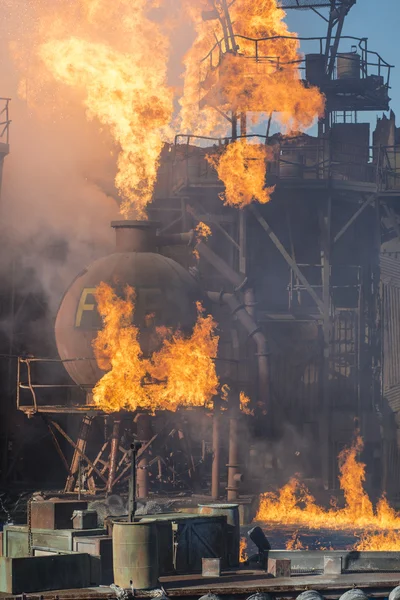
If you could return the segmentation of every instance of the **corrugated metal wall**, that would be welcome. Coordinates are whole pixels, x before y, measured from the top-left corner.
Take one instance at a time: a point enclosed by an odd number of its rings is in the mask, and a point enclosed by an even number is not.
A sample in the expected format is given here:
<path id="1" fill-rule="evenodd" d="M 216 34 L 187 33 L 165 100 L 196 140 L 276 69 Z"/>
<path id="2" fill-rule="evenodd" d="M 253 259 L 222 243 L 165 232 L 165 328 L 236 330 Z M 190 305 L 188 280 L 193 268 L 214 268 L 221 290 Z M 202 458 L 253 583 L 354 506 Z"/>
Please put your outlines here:
<path id="1" fill-rule="evenodd" d="M 381 264 L 382 295 L 383 327 L 383 392 L 394 412 L 400 412 L 400 297 L 400 257 L 398 253 L 390 254 L 383 253 L 380 260 Z"/>
<path id="2" fill-rule="evenodd" d="M 400 252 L 388 253 L 382 252 L 380 259 L 382 290 L 382 318 L 383 340 L 383 395 L 394 414 L 394 422 L 392 426 L 388 423 L 384 436 L 384 485 L 389 496 L 393 499 L 398 497 L 400 485 L 400 457 L 399 453 L 400 441 L 400 352 Z M 396 428 L 397 424 L 397 430 L 391 435 L 392 427 Z"/>

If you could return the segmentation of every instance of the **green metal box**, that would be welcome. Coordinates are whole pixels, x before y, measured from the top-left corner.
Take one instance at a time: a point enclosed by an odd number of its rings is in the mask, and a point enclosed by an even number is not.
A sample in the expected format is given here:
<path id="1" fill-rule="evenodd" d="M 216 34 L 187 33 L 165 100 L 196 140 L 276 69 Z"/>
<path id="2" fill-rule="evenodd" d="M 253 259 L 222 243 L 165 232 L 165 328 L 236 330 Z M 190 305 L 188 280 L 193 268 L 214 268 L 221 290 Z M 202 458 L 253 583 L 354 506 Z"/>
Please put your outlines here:
<path id="1" fill-rule="evenodd" d="M 99 536 L 107 534 L 104 529 L 82 530 L 76 530 L 72 529 L 66 530 L 54 530 L 32 529 L 32 547 L 58 552 L 67 552 L 74 551 L 74 541 L 77 537 L 84 536 Z M 8 525 L 3 529 L 3 556 L 13 558 L 28 556 L 28 526 Z"/>
<path id="2" fill-rule="evenodd" d="M 0 592 L 11 594 L 17 594 L 43 592 L 53 590 L 86 588 L 99 585 L 101 572 L 99 558 L 84 554 L 72 553 L 74 554 L 47 556 L 14 558 L 0 557 Z"/>

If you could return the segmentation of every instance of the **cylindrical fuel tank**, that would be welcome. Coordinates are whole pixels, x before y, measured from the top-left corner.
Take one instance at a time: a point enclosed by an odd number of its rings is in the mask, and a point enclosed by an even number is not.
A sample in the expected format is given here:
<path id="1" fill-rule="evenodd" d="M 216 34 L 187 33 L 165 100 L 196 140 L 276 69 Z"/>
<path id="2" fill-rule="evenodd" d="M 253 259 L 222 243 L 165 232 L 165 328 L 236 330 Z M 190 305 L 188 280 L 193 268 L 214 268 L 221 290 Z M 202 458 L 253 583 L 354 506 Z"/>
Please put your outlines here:
<path id="1" fill-rule="evenodd" d="M 124 589 L 131 587 L 131 582 L 134 589 L 150 589 L 156 587 L 159 575 L 157 535 L 157 529 L 155 521 L 147 520 L 147 521 L 135 523 L 121 522 L 114 523 L 113 532 L 113 557 L 114 583 Z"/>
<path id="2" fill-rule="evenodd" d="M 204 515 L 225 516 L 227 520 L 227 547 L 228 553 L 227 555 L 229 567 L 235 567 L 239 564 L 240 542 L 240 525 L 238 504 L 211 504 L 205 505 L 199 504 L 199 514 Z"/>
<path id="3" fill-rule="evenodd" d="M 312 85 L 320 85 L 323 80 L 326 79 L 325 68 L 325 54 L 314 54 L 306 54 L 305 58 L 306 74 L 306 80 Z"/>
<path id="4" fill-rule="evenodd" d="M 341 53 L 337 55 L 337 79 L 360 79 L 360 71 L 361 59 L 360 55 L 354 52 L 347 53 Z"/>
<path id="5" fill-rule="evenodd" d="M 154 344 L 157 339 L 156 328 L 161 326 L 181 330 L 186 333 L 191 331 L 197 317 L 196 302 L 202 296 L 195 280 L 183 267 L 173 260 L 156 252 L 156 224 L 151 222 L 119 221 L 112 224 L 117 234 L 117 243 L 116 252 L 94 262 L 78 275 L 65 294 L 58 312 L 55 325 L 55 334 L 58 351 L 61 359 L 69 361 L 63 363 L 74 382 L 90 390 L 104 374 L 97 366 L 93 353 L 92 343 L 102 325 L 96 306 L 94 294 L 97 286 L 102 282 L 110 284 L 122 298 L 126 284 L 133 287 L 136 293 L 134 323 L 139 327 L 141 348 L 146 355 L 155 350 Z M 92 360 L 70 360 L 88 358 Z"/>

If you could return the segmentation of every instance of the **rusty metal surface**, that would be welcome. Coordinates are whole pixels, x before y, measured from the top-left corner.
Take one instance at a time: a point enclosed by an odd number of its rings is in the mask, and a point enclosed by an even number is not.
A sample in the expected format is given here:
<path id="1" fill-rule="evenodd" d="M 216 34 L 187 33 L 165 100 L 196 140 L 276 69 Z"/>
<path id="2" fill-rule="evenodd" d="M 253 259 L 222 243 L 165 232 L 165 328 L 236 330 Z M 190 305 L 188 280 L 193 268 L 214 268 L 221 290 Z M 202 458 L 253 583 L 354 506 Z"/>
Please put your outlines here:
<path id="1" fill-rule="evenodd" d="M 232 596 L 245 597 L 257 591 L 273 594 L 279 598 L 296 598 L 299 593 L 308 590 L 316 590 L 322 592 L 325 599 L 336 600 L 346 591 L 356 587 L 365 590 L 369 598 L 387 598 L 391 590 L 398 585 L 400 578 L 400 571 L 396 573 L 364 574 L 351 574 L 336 576 L 310 576 L 292 577 L 288 579 L 278 579 L 268 578 L 264 572 L 244 571 L 223 572 L 220 578 L 204 580 L 199 574 L 193 575 L 160 578 L 160 583 L 166 591 L 169 597 L 198 597 L 208 592 L 224 596 Z M 115 591 L 108 587 L 96 588 L 59 590 L 38 595 L 26 595 L 24 600 L 56 600 L 95 600 L 116 599 Z M 148 598 L 150 594 L 135 589 L 135 598 Z M 11 597 L 7 594 L 0 594 L 1 598 Z"/>
<path id="2" fill-rule="evenodd" d="M 137 296 L 136 301 L 135 320 L 141 329 L 141 342 L 144 349 L 149 349 L 154 327 L 162 324 L 168 327 L 180 328 L 184 331 L 191 330 L 196 319 L 196 310 L 195 301 L 200 299 L 201 293 L 196 282 L 184 268 L 172 260 L 158 253 L 115 253 L 94 262 L 77 277 L 64 296 L 56 319 L 55 330 L 57 348 L 62 359 L 81 358 L 93 358 L 93 360 L 66 362 L 65 367 L 76 384 L 92 387 L 104 373 L 98 368 L 93 355 L 92 341 L 101 325 L 100 317 L 95 309 L 94 290 L 101 281 L 115 286 L 115 281 L 134 286 Z M 155 314 L 153 325 L 146 327 L 146 314 Z"/>
<path id="3" fill-rule="evenodd" d="M 73 529 L 72 518 L 74 511 L 87 509 L 87 502 L 74 500 L 54 499 L 35 502 L 32 502 L 32 529 L 49 529 L 53 530 L 58 529 Z"/>
<path id="4" fill-rule="evenodd" d="M 221 558 L 202 558 L 202 577 L 220 577 L 221 573 Z"/>

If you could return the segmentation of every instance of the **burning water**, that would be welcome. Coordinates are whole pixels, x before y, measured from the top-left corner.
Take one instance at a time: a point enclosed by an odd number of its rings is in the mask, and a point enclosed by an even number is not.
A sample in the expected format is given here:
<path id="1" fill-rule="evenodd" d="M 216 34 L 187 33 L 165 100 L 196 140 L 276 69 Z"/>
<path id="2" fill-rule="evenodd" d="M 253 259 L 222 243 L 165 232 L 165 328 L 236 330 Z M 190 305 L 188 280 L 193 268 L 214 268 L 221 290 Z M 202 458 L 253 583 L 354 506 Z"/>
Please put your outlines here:
<path id="1" fill-rule="evenodd" d="M 360 550 L 400 550 L 400 515 L 389 504 L 387 500 L 383 495 L 375 508 L 364 488 L 365 476 L 365 465 L 357 459 L 363 448 L 363 439 L 357 434 L 351 447 L 345 449 L 338 455 L 340 487 L 344 494 L 345 504 L 344 508 L 339 508 L 332 499 L 331 503 L 332 507 L 327 510 L 318 505 L 315 499 L 306 487 L 297 477 L 293 478 L 276 493 L 270 492 L 262 494 L 256 520 L 287 525 L 300 526 L 312 529 L 325 528 L 347 530 L 363 530 L 363 534 L 354 534 L 360 539 L 353 549 Z M 302 547 L 300 539 L 296 531 L 288 547 L 292 549 L 298 549 Z"/>

